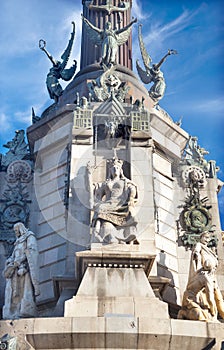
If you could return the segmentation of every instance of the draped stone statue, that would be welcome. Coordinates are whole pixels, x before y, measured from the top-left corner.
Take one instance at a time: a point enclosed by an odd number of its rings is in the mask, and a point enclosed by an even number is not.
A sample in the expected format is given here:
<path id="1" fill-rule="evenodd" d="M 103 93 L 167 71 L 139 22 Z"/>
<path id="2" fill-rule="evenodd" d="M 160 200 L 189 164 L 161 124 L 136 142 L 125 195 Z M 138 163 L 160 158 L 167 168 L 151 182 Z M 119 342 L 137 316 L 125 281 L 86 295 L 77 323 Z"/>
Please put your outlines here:
<path id="1" fill-rule="evenodd" d="M 124 176 L 122 168 L 122 161 L 115 158 L 109 163 L 109 178 L 104 182 L 94 184 L 94 190 L 93 209 L 94 213 L 92 222 L 93 230 L 93 242 L 108 243 L 127 243 L 134 242 L 136 239 L 137 229 L 136 228 L 137 222 L 135 218 L 134 208 L 137 197 L 137 187 L 132 181 Z M 90 176 L 90 168 L 87 166 L 88 175 Z"/>
<path id="2" fill-rule="evenodd" d="M 51 99 L 54 99 L 57 104 L 59 97 L 63 94 L 63 90 L 59 82 L 59 79 L 64 79 L 62 80 L 69 81 L 74 75 L 76 70 L 77 64 L 76 60 L 74 60 L 74 64 L 68 69 L 65 69 L 66 66 L 70 56 L 74 39 L 75 33 L 75 24 L 76 23 L 72 22 L 73 28 L 73 30 L 71 34 L 71 37 L 67 46 L 67 47 L 61 57 L 62 61 L 59 61 L 55 59 L 54 58 L 46 49 L 46 43 L 42 38 L 39 42 L 39 48 L 46 53 L 47 57 L 49 58 L 53 65 L 49 72 L 47 76 L 46 83 L 49 94 Z"/>
<path id="3" fill-rule="evenodd" d="M 14 319 L 24 317 L 32 317 L 36 316 L 36 312 L 35 297 L 40 294 L 38 279 L 38 252 L 36 238 L 33 232 L 29 231 L 20 221 L 14 225 L 14 229 L 16 236 L 16 240 L 14 245 L 14 249 L 11 256 L 6 260 L 5 267 L 3 274 L 6 279 L 5 298 L 5 303 L 3 309 L 3 319 Z"/>
<path id="4" fill-rule="evenodd" d="M 182 307 L 178 314 L 178 319 L 184 319 L 206 321 L 213 321 L 217 320 L 217 313 L 224 319 L 224 304 L 221 292 L 218 286 L 215 274 L 218 264 L 218 258 L 214 250 L 208 247 L 208 243 L 210 239 L 210 234 L 207 232 L 203 232 L 200 237 L 200 241 L 195 246 L 192 252 L 188 283 L 183 298 Z"/>
<path id="5" fill-rule="evenodd" d="M 131 30 L 132 25 L 137 22 L 136 18 L 133 20 L 126 26 L 121 29 L 112 29 L 112 23 L 107 21 L 104 29 L 100 29 L 96 27 L 91 23 L 82 15 L 84 25 L 89 36 L 92 42 L 96 45 L 101 45 L 102 49 L 102 63 L 106 66 L 115 64 L 116 55 L 118 50 L 118 46 L 122 45 L 128 40 Z"/>

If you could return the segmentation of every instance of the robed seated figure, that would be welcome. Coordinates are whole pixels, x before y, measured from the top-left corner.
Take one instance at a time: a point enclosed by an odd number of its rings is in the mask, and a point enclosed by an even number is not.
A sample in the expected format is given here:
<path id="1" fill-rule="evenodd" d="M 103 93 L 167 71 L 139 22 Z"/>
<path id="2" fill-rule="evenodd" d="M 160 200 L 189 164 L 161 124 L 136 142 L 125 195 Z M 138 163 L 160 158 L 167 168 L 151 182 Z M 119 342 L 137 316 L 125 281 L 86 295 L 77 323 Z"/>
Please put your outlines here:
<path id="1" fill-rule="evenodd" d="M 137 187 L 131 180 L 124 176 L 122 166 L 122 160 L 114 159 L 110 162 L 108 179 L 104 182 L 94 184 L 94 200 L 93 209 L 94 213 L 92 221 L 93 233 L 92 242 L 111 243 L 127 243 L 136 242 L 137 228 L 136 229 L 137 222 L 135 218 L 134 208 L 137 197 Z"/>

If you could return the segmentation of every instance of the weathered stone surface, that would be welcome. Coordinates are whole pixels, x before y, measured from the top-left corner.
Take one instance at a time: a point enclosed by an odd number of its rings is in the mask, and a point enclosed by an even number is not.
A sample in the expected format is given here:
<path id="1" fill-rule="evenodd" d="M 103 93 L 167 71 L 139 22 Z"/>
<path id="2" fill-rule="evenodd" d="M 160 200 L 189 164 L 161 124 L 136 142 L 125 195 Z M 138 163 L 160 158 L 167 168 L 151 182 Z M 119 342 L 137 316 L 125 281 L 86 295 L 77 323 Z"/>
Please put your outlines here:
<path id="1" fill-rule="evenodd" d="M 88 350 L 93 349 L 97 350 L 102 349 L 120 349 L 133 350 L 137 349 L 154 350 L 168 349 L 172 350 L 187 349 L 185 350 L 200 349 L 205 347 L 215 339 L 216 343 L 213 350 L 220 350 L 224 326 L 220 323 L 210 323 L 198 322 L 197 327 L 194 321 L 155 319 L 151 313 L 148 317 L 142 317 L 136 318 L 130 315 L 108 315 L 105 317 L 78 317 L 52 318 L 48 319 L 44 318 L 37 319 L 17 320 L 10 323 L 6 321 L 0 321 L 1 333 L 2 335 L 7 333 L 18 337 L 18 350 L 35 349 L 75 349 L 79 350 L 84 349 Z"/>

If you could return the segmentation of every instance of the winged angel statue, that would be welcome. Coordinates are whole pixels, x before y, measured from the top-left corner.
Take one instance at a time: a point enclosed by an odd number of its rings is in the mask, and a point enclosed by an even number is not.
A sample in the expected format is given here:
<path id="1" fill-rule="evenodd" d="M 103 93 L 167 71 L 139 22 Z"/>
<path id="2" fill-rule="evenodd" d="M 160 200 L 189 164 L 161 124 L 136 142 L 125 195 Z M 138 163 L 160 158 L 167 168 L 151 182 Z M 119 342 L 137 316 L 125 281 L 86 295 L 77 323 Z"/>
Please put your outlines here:
<path id="1" fill-rule="evenodd" d="M 117 29 L 112 30 L 112 25 L 110 21 L 107 22 L 103 30 L 96 27 L 91 23 L 82 15 L 84 25 L 91 41 L 96 45 L 102 45 L 102 50 L 101 54 L 102 56 L 102 64 L 108 67 L 115 64 L 117 51 L 119 46 L 123 44 L 128 40 L 131 30 L 132 25 L 137 22 L 137 17 L 133 20 L 126 26 L 121 29 L 117 30 Z"/>
<path id="2" fill-rule="evenodd" d="M 150 89 L 149 92 L 149 96 L 156 102 L 163 98 L 165 91 L 166 86 L 165 81 L 163 74 L 160 70 L 160 67 L 169 55 L 176 54 L 178 54 L 176 50 L 169 49 L 167 54 L 159 61 L 159 63 L 151 65 L 152 60 L 150 56 L 147 52 L 143 41 L 141 30 L 142 26 L 140 25 L 139 24 L 138 30 L 139 44 L 141 52 L 142 58 L 145 67 L 144 71 L 139 64 L 139 60 L 136 61 L 136 65 L 138 73 L 140 77 L 140 78 L 144 84 L 148 84 L 152 82 L 154 83 Z"/>
<path id="3" fill-rule="evenodd" d="M 71 34 L 71 37 L 67 46 L 67 47 L 61 57 L 62 61 L 62 62 L 55 59 L 53 57 L 46 49 L 46 42 L 42 38 L 39 42 L 39 48 L 46 53 L 47 57 L 49 58 L 53 65 L 53 66 L 50 70 L 47 76 L 46 83 L 49 94 L 51 99 L 54 99 L 56 103 L 58 102 L 58 98 L 62 95 L 63 91 L 63 90 L 59 82 L 59 79 L 64 79 L 62 80 L 69 81 L 74 75 L 76 70 L 77 64 L 76 60 L 72 60 L 74 61 L 74 63 L 69 69 L 65 69 L 66 66 L 70 56 L 72 48 L 75 35 L 75 24 L 76 23 L 72 22 L 73 28 L 73 30 Z"/>

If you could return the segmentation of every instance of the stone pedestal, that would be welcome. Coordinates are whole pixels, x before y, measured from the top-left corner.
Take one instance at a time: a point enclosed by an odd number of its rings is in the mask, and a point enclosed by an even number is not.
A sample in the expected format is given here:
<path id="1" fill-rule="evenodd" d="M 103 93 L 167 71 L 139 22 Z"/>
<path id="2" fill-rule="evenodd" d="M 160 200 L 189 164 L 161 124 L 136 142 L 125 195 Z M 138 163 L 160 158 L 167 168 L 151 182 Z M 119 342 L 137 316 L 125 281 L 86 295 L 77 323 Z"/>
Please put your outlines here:
<path id="1" fill-rule="evenodd" d="M 77 294 L 71 299 L 65 302 L 65 317 L 141 317 L 147 317 L 152 314 L 157 318 L 169 319 L 168 310 L 168 305 L 157 298 L 156 297 L 147 277 L 151 270 L 155 258 L 155 254 L 148 254 L 141 252 L 138 246 L 122 245 L 113 244 L 88 251 L 77 253 L 77 259 L 78 277 L 81 281 Z"/>

